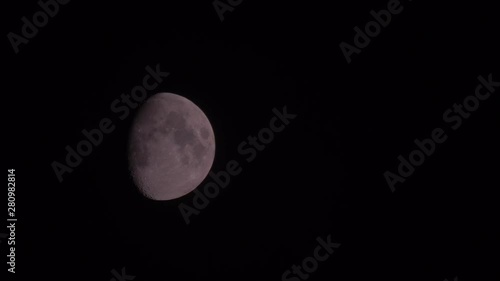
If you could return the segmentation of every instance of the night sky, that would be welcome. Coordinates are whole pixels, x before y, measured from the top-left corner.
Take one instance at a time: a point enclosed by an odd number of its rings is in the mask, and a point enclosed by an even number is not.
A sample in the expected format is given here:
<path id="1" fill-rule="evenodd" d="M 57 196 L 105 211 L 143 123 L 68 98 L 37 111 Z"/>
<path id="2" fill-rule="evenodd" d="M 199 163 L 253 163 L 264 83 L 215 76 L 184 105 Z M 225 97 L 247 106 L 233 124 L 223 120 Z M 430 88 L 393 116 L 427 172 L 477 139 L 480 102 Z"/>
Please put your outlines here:
<path id="1" fill-rule="evenodd" d="M 347 60 L 340 46 L 344 42 L 355 48 L 355 26 L 364 31 L 366 24 L 374 19 L 370 11 L 386 10 L 392 1 L 288 1 L 220 0 L 217 7 L 229 7 L 221 20 L 212 1 L 138 1 L 94 2 L 73 0 L 60 6 L 56 14 L 31 38 L 14 48 L 9 39 L 10 31 L 22 37 L 23 16 L 32 21 L 34 14 L 42 9 L 36 1 L 5 3 L 3 104 L 7 115 L 3 133 L 6 169 L 16 169 L 16 274 L 7 271 L 8 240 L 0 235 L 3 269 L 9 280 L 81 280 L 106 281 L 213 280 L 266 281 L 335 280 L 339 281 L 382 280 L 434 281 L 453 280 L 493 280 L 499 277 L 498 257 L 500 233 L 498 229 L 499 105 L 500 87 L 493 82 L 487 87 L 478 77 L 500 82 L 499 62 L 498 16 L 491 1 L 457 2 L 441 5 L 431 1 L 401 1 L 390 22 Z M 128 169 L 127 150 L 129 130 L 140 105 L 126 113 L 113 110 L 112 103 L 123 105 L 121 94 L 130 95 L 133 88 L 142 85 L 149 68 L 169 72 L 146 96 L 168 91 L 186 97 L 200 107 L 212 123 L 217 148 L 211 172 L 224 171 L 228 162 L 236 160 L 242 171 L 186 224 L 178 205 L 193 206 L 194 192 L 172 201 L 153 201 L 139 194 Z M 85 138 L 81 131 L 97 129 L 104 118 L 113 127 L 81 162 L 62 176 L 61 183 L 53 169 L 54 161 L 66 165 L 67 146 L 74 148 Z M 251 159 L 238 151 L 239 145 L 268 126 L 275 113 L 284 109 L 296 117 Z M 432 139 L 436 128 L 442 128 L 441 140 L 405 180 L 390 187 L 384 174 L 398 175 L 399 155 L 406 159 L 417 147 L 415 140 Z M 310 273 L 283 275 L 295 265 L 300 266 L 327 237 L 338 246 Z M 453 104 L 462 105 L 465 99 L 469 102 L 459 114 Z M 477 85 L 481 85 L 481 100 L 476 95 Z M 7 186 L 3 205 L 7 212 Z M 0 233 L 8 233 L 6 221 Z M 207 177 L 197 191 L 212 179 Z M 128 278 L 116 278 L 124 271 Z M 467 111 L 477 101 L 477 108 Z"/>

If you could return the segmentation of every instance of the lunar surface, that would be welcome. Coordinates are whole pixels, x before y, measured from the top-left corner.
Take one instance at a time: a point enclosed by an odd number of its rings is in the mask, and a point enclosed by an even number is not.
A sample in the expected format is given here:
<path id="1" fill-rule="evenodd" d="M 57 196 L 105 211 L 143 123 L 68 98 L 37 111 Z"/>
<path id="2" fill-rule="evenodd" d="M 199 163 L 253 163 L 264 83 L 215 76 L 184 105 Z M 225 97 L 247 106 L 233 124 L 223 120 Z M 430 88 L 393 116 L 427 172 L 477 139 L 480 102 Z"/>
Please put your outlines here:
<path id="1" fill-rule="evenodd" d="M 151 97 L 143 104 L 134 120 L 130 133 L 128 150 L 129 166 L 133 180 L 143 195 L 154 200 L 171 200 L 182 196 L 194 190 L 206 177 L 213 163 L 215 152 L 215 140 L 213 130 L 208 119 L 201 109 L 188 99 L 172 93 L 160 93 Z"/>

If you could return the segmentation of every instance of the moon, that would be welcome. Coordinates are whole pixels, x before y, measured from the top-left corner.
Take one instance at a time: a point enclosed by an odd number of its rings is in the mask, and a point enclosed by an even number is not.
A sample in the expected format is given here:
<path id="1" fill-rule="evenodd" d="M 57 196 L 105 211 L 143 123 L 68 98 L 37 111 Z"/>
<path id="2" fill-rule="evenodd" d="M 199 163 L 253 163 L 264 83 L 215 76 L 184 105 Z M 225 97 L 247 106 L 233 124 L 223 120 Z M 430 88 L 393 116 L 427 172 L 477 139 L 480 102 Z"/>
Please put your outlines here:
<path id="1" fill-rule="evenodd" d="M 140 192 L 146 197 L 155 200 L 171 200 L 185 195 L 193 190 L 202 182 L 209 172 L 214 160 L 215 152 L 215 139 L 212 127 L 207 117 L 199 107 L 189 100 L 181 96 L 171 93 L 159 93 L 148 99 L 140 108 L 134 120 L 130 131 L 128 149 L 129 168 L 133 179 Z"/>

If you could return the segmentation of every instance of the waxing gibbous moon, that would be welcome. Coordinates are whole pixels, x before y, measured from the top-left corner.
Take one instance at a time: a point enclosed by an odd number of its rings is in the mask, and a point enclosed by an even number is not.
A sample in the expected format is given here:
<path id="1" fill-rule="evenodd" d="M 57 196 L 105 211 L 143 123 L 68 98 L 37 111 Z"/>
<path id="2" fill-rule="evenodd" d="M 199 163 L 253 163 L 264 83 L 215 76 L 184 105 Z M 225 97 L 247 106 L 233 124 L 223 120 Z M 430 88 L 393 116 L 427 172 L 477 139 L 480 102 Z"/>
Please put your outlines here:
<path id="1" fill-rule="evenodd" d="M 209 172 L 215 156 L 215 139 L 212 127 L 208 119 L 201 109 L 188 99 L 172 93 L 159 93 L 148 99 L 140 108 L 134 120 L 130 131 L 128 148 L 129 168 L 135 184 L 143 195 L 154 200 L 171 200 L 182 196 L 192 191 L 202 182 Z"/>

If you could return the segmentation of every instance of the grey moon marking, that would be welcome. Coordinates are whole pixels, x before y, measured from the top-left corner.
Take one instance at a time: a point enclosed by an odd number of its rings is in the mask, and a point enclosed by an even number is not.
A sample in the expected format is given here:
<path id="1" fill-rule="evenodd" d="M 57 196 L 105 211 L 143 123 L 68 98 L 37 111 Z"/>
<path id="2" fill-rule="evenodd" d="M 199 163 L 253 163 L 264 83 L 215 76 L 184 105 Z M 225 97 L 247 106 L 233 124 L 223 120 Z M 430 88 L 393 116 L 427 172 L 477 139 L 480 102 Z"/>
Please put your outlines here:
<path id="1" fill-rule="evenodd" d="M 129 168 L 134 182 L 143 195 L 154 200 L 171 200 L 182 196 L 192 191 L 202 182 L 209 172 L 215 156 L 215 137 L 209 120 L 199 107 L 189 100 L 181 96 L 171 93 L 159 93 L 148 99 L 140 108 L 134 120 L 130 131 L 128 148 Z"/>

